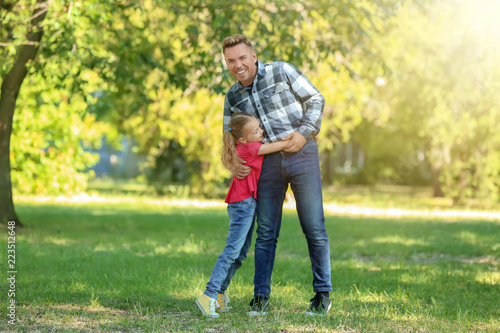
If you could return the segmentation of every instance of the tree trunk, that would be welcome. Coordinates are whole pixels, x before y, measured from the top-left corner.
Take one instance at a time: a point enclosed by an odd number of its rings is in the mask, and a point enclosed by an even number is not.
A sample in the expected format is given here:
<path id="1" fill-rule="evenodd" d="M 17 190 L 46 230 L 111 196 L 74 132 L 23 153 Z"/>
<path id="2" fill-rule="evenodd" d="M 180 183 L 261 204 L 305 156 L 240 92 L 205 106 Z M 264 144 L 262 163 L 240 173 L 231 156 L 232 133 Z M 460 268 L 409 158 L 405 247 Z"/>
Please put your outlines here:
<path id="1" fill-rule="evenodd" d="M 444 197 L 444 193 L 442 189 L 440 180 L 439 180 L 441 172 L 441 169 L 431 164 L 431 174 L 433 190 L 433 197 Z"/>
<path id="2" fill-rule="evenodd" d="M 331 167 L 332 169 L 331 162 L 331 156 L 332 152 L 329 150 L 323 154 L 323 168 L 321 169 L 322 173 L 322 181 L 323 183 L 328 185 L 332 185 L 333 181 L 331 173 Z"/>
<path id="3" fill-rule="evenodd" d="M 452 197 L 453 202 L 453 206 L 462 206 L 466 204 L 467 198 L 466 192 L 468 185 L 467 177 L 470 171 L 467 167 L 462 167 L 465 163 L 464 153 L 460 154 L 460 159 L 462 162 L 462 166 L 460 169 L 459 173 L 456 178 L 456 184 L 458 184 L 455 193 Z"/>
<path id="4" fill-rule="evenodd" d="M 38 50 L 38 45 L 43 35 L 43 31 L 39 24 L 45 19 L 48 8 L 48 4 L 47 0 L 40 0 L 36 2 L 33 15 L 27 35 L 27 44 L 22 46 L 18 56 L 12 68 L 4 78 L 2 84 L 0 92 L 0 224 L 7 224 L 8 221 L 15 221 L 17 227 L 23 227 L 14 209 L 12 193 L 12 187 L 10 171 L 10 139 L 12 131 L 13 119 L 17 98 L 22 84 L 27 72 L 26 64 L 34 59 Z"/>

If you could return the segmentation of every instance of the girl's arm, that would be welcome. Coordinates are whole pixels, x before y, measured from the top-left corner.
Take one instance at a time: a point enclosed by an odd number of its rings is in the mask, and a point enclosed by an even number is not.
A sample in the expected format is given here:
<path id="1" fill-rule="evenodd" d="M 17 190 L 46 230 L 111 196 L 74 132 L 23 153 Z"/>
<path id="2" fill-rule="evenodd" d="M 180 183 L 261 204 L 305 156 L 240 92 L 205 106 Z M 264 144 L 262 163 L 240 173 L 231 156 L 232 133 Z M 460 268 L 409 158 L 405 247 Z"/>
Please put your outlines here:
<path id="1" fill-rule="evenodd" d="M 260 148 L 258 152 L 258 155 L 263 155 L 283 150 L 288 146 L 289 142 L 287 141 L 279 141 L 273 143 L 267 144 L 263 144 Z"/>

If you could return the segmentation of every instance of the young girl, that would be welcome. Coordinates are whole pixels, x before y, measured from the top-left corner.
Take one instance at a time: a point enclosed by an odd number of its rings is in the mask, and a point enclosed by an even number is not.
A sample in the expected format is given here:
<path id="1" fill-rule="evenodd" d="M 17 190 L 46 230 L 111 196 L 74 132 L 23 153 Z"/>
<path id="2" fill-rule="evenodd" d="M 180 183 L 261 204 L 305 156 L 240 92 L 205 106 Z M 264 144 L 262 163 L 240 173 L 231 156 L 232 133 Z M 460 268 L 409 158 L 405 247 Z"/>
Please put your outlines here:
<path id="1" fill-rule="evenodd" d="M 246 164 L 252 168 L 250 173 L 245 179 L 238 179 L 234 175 L 225 201 L 228 205 L 227 209 L 230 222 L 226 245 L 222 253 L 218 258 L 204 293 L 195 302 L 205 316 L 218 317 L 217 308 L 221 311 L 230 310 L 227 306 L 229 299 L 225 292 L 233 275 L 243 262 L 250 246 L 255 218 L 258 180 L 260 176 L 263 159 L 263 155 L 283 150 L 287 145 L 286 140 L 269 144 L 262 144 L 263 136 L 263 131 L 260 127 L 259 122 L 256 118 L 250 115 L 235 113 L 229 123 L 229 128 L 223 133 L 223 147 L 222 160 L 225 166 L 230 165 L 238 156 L 247 162 Z"/>

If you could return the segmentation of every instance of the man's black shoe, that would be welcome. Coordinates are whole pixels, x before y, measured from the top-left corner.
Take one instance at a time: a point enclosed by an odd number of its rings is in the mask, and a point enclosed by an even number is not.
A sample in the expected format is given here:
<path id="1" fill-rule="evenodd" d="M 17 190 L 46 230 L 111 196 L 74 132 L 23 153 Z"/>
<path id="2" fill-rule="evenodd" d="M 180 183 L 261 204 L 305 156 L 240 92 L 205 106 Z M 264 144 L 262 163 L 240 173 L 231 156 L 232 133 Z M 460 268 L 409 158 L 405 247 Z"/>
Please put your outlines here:
<path id="1" fill-rule="evenodd" d="M 313 316 L 322 315 L 326 315 L 330 309 L 331 308 L 331 304 L 329 294 L 329 292 L 319 292 L 310 300 L 311 304 L 309 308 L 305 313 L 307 315 Z"/>
<path id="2" fill-rule="evenodd" d="M 258 297 L 254 297 L 250 303 L 250 311 L 246 312 L 248 316 L 252 316 L 267 315 L 267 313 L 269 305 L 268 299 L 263 297 L 257 296 Z"/>

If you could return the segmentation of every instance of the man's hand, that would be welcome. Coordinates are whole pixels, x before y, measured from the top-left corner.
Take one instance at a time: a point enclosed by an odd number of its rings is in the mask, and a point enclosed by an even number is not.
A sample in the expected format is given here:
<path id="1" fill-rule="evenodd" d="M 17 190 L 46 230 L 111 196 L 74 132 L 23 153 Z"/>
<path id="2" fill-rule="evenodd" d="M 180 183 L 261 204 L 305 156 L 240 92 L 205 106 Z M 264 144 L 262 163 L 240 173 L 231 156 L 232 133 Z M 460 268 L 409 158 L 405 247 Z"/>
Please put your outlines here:
<path id="1" fill-rule="evenodd" d="M 247 166 L 245 166 L 246 162 L 246 161 L 238 157 L 237 159 L 229 169 L 230 172 L 239 179 L 243 179 L 249 175 L 251 171 L 251 167 Z"/>
<path id="2" fill-rule="evenodd" d="M 297 132 L 293 132 L 284 138 L 283 141 L 289 141 L 288 146 L 283 150 L 286 152 L 296 152 L 300 150 L 306 142 L 307 140 L 301 134 Z"/>

